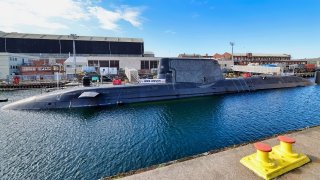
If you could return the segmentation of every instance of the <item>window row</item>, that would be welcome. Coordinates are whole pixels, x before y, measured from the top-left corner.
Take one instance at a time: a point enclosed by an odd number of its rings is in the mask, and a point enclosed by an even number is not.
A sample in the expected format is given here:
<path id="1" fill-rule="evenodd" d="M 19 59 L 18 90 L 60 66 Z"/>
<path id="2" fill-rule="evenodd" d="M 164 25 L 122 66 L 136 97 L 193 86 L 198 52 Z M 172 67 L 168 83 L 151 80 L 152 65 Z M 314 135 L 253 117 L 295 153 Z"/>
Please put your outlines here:
<path id="1" fill-rule="evenodd" d="M 158 68 L 158 61 L 141 61 L 141 67 L 142 71 L 144 69 L 151 69 Z"/>
<path id="2" fill-rule="evenodd" d="M 88 66 L 99 67 L 116 67 L 119 71 L 119 60 L 100 60 L 102 61 L 94 60 L 89 60 L 88 62 Z"/>
<path id="3" fill-rule="evenodd" d="M 9 57 L 9 60 L 12 61 L 16 61 L 19 60 L 15 57 Z"/>

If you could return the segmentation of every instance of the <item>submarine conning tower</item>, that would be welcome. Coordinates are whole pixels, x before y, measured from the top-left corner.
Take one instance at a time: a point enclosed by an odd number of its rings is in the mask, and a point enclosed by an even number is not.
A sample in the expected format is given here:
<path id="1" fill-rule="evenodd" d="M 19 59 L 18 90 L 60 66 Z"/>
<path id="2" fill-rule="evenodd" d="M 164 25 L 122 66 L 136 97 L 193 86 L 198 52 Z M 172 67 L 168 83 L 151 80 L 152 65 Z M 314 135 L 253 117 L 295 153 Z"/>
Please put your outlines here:
<path id="1" fill-rule="evenodd" d="M 222 72 L 220 66 L 216 60 L 212 59 L 203 59 L 181 58 L 162 58 L 159 63 L 158 74 L 158 79 L 166 79 L 166 83 L 187 83 L 208 84 L 213 83 L 219 80 L 222 80 L 223 78 Z"/>

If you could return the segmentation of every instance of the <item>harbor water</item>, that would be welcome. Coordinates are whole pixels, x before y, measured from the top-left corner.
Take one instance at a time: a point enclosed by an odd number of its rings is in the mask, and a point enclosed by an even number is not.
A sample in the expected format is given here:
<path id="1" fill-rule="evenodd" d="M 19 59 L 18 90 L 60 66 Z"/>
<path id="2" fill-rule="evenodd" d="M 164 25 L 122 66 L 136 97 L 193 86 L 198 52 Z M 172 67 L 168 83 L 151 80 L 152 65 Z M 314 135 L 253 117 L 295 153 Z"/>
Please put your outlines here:
<path id="1" fill-rule="evenodd" d="M 72 109 L 41 111 L 0 111 L 0 179 L 97 179 L 181 158 L 270 136 L 279 133 L 315 125 L 320 125 L 320 86 L 304 87 L 233 94 L 208 97 L 137 104 L 106 108 Z M 10 100 L 17 100 L 41 93 L 41 90 L 25 90 L 21 91 L 0 92 L 0 96 L 9 97 Z M 1 107 L 10 102 L 0 103 Z"/>

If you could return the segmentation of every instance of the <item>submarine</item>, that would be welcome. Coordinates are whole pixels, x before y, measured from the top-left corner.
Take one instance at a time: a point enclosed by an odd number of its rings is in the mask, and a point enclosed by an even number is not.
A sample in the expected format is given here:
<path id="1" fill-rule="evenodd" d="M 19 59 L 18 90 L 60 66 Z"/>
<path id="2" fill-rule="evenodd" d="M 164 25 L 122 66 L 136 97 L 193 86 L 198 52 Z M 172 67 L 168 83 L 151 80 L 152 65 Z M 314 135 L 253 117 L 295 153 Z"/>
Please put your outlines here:
<path id="1" fill-rule="evenodd" d="M 162 58 L 159 62 L 157 77 L 154 81 L 155 83 L 146 83 L 131 84 L 96 86 L 86 86 L 54 91 L 49 93 L 31 97 L 17 101 L 2 107 L 5 110 L 32 110 L 53 109 L 74 108 L 99 107 L 144 102 L 168 100 L 204 96 L 220 95 L 221 94 L 247 92 L 270 89 L 288 88 L 309 86 L 314 84 L 310 81 L 301 77 L 291 76 L 263 76 L 244 78 L 224 79 L 220 66 L 216 60 L 210 59 L 169 58 Z"/>

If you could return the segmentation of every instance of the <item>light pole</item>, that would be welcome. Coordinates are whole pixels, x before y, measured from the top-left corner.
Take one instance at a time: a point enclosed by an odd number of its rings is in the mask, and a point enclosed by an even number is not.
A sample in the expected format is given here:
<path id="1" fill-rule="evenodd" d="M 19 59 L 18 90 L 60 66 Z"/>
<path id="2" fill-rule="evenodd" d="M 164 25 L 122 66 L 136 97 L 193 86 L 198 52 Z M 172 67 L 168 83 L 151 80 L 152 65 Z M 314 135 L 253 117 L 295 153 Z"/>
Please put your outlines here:
<path id="1" fill-rule="evenodd" d="M 73 55 L 74 69 L 74 74 L 76 78 L 76 55 L 75 40 L 80 36 L 78 36 L 75 34 L 70 34 L 69 38 L 72 38 L 73 42 Z"/>
<path id="2" fill-rule="evenodd" d="M 234 42 L 230 42 L 230 43 L 232 50 L 232 62 L 233 60 L 233 48 L 235 44 Z"/>

